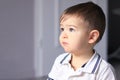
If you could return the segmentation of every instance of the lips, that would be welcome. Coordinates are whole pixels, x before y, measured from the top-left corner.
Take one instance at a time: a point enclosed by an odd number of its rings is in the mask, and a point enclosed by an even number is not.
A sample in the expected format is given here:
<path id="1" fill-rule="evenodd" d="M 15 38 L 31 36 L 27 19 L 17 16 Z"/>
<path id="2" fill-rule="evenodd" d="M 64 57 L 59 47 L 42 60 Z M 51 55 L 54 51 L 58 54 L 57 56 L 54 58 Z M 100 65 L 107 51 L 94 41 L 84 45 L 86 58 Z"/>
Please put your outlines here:
<path id="1" fill-rule="evenodd" d="M 63 45 L 68 45 L 68 43 L 66 42 L 62 42 Z"/>

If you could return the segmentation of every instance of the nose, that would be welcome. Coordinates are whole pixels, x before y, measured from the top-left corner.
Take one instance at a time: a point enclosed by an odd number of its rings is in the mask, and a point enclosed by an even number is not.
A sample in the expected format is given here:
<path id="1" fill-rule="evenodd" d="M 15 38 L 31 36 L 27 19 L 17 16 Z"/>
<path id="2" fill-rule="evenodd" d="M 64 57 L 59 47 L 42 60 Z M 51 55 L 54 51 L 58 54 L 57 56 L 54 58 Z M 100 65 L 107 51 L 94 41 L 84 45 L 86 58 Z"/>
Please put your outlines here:
<path id="1" fill-rule="evenodd" d="M 68 38 L 68 36 L 66 32 L 62 32 L 61 35 L 62 38 Z"/>

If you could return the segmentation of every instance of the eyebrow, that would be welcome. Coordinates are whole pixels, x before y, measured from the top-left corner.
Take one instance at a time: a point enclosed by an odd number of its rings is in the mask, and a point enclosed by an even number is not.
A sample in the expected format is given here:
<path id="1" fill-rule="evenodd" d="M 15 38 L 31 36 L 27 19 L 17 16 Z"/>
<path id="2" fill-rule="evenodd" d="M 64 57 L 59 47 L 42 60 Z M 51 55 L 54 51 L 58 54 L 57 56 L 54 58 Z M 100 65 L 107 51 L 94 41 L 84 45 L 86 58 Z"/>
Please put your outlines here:
<path id="1" fill-rule="evenodd" d="M 79 28 L 77 26 L 73 25 L 66 25 L 68 27 L 72 26 L 76 28 Z M 60 27 L 65 25 L 62 24 L 60 24 Z"/>
<path id="2" fill-rule="evenodd" d="M 69 27 L 70 26 L 74 26 L 72 27 L 79 28 L 77 26 L 73 25 L 67 25 Z"/>

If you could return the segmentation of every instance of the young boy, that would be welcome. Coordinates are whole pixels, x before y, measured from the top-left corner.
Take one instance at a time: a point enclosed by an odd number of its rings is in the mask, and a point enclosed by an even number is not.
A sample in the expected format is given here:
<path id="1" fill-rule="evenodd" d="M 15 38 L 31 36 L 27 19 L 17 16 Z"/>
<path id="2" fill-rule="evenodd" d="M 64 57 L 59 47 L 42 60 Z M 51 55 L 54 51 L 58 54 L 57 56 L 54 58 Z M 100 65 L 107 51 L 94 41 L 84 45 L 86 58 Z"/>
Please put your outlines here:
<path id="1" fill-rule="evenodd" d="M 79 4 L 68 8 L 64 11 L 60 19 L 60 27 L 61 31 L 60 38 L 60 43 L 66 52 L 67 53 L 62 54 L 56 58 L 55 62 L 51 71 L 48 76 L 48 79 L 46 80 L 115 80 L 115 78 L 112 67 L 111 65 L 101 58 L 101 56 L 93 49 L 95 45 L 96 44 L 100 41 L 103 35 L 105 28 L 105 16 L 101 8 L 97 5 L 91 2 L 87 2 L 85 3 Z"/>

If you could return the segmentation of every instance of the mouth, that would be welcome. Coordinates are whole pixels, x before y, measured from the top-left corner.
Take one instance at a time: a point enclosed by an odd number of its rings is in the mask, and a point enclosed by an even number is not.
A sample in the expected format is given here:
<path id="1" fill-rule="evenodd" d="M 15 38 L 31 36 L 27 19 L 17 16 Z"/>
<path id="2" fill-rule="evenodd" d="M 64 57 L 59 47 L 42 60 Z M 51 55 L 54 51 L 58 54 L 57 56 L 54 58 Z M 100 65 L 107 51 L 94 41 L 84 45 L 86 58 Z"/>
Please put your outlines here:
<path id="1" fill-rule="evenodd" d="M 68 45 L 68 43 L 66 42 L 62 42 L 63 45 Z"/>

